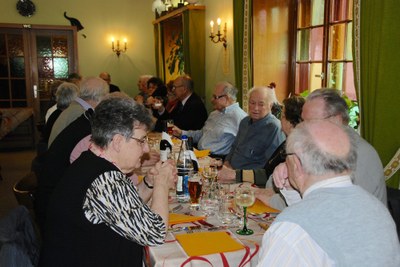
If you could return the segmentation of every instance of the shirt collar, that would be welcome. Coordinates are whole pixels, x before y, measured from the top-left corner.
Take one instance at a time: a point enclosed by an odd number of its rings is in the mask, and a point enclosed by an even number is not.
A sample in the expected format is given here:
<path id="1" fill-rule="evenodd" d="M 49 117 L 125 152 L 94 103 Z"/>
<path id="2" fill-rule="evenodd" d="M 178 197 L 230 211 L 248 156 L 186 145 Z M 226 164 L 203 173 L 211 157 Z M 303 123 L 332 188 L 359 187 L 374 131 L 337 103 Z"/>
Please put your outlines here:
<path id="1" fill-rule="evenodd" d="M 234 103 L 226 107 L 222 110 L 221 109 L 220 113 L 224 114 L 238 107 L 239 105 L 239 103 L 237 102 Z"/>
<path id="2" fill-rule="evenodd" d="M 82 99 L 78 97 L 74 100 L 81 105 L 85 110 L 87 110 L 91 108 L 92 108 L 92 106 Z"/>
<path id="3" fill-rule="evenodd" d="M 312 185 L 304 192 L 303 197 L 303 198 L 307 195 L 311 193 L 313 191 L 320 188 L 328 188 L 343 187 L 347 187 L 353 185 L 351 178 L 349 175 L 343 175 L 345 176 L 340 176 L 327 179 L 316 183 Z"/>
<path id="4" fill-rule="evenodd" d="M 192 94 L 193 93 L 189 94 L 186 98 L 181 101 L 182 105 L 183 106 L 184 106 L 188 99 Z"/>

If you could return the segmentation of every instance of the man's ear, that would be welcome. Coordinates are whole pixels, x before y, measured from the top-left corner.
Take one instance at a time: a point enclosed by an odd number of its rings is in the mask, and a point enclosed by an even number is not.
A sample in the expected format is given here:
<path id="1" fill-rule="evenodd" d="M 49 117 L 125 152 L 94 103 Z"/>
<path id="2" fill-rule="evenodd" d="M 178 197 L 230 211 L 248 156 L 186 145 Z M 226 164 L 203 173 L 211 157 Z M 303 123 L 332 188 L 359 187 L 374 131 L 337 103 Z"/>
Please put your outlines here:
<path id="1" fill-rule="evenodd" d="M 293 167 L 294 177 L 296 177 L 297 183 L 303 184 L 304 183 L 303 178 L 305 173 L 301 162 L 297 155 L 294 157 L 293 158 Z"/>

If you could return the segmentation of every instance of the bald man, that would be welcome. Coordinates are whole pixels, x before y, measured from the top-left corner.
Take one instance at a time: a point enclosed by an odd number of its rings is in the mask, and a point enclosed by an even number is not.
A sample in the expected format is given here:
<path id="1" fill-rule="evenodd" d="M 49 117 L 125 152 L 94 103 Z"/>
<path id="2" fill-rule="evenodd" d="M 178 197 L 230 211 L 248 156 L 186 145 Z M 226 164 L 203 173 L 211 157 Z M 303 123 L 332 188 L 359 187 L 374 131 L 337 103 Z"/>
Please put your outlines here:
<path id="1" fill-rule="evenodd" d="M 301 194 L 302 200 L 294 205 L 288 207 L 278 216 L 263 237 L 262 245 L 258 266 L 400 266 L 400 247 L 395 224 L 390 214 L 384 205 L 372 195 L 360 187 L 352 183 L 351 176 L 357 161 L 357 150 L 354 135 L 349 128 L 326 120 L 314 120 L 300 123 L 292 132 L 287 139 L 286 174 L 275 180 L 276 185 L 282 188 L 295 189 Z"/>
<path id="2" fill-rule="evenodd" d="M 111 76 L 110 74 L 106 72 L 103 72 L 99 74 L 99 77 L 105 81 L 106 81 L 109 86 L 109 92 L 111 93 L 116 92 L 120 92 L 120 88 L 117 86 L 113 84 L 111 84 Z"/>

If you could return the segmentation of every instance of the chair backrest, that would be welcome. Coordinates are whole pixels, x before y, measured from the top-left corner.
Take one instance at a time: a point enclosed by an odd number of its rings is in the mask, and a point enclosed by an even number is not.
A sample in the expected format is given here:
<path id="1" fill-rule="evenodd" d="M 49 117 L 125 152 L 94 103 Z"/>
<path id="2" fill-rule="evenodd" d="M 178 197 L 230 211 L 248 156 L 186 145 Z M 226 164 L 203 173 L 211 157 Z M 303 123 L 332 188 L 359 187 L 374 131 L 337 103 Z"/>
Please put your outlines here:
<path id="1" fill-rule="evenodd" d="M 396 224 L 397 230 L 398 235 L 400 240 L 400 190 L 395 188 L 387 187 L 387 192 L 388 208 Z"/>
<path id="2" fill-rule="evenodd" d="M 384 170 L 385 180 L 388 181 L 400 168 L 400 148 L 399 148 L 388 164 L 385 166 Z M 400 182 L 398 188 L 400 189 Z"/>

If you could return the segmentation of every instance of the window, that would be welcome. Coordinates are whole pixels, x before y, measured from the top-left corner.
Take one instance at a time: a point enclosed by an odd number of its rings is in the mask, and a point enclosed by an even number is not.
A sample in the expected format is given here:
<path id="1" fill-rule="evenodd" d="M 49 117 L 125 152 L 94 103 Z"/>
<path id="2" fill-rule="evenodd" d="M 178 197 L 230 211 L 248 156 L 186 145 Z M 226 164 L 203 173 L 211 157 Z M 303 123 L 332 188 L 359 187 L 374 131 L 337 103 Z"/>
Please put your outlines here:
<path id="1" fill-rule="evenodd" d="M 299 93 L 306 90 L 313 90 L 322 87 L 326 87 L 335 88 L 344 92 L 351 99 L 356 100 L 353 72 L 352 39 L 353 0 L 297 0 L 296 49 L 295 93 Z"/>

